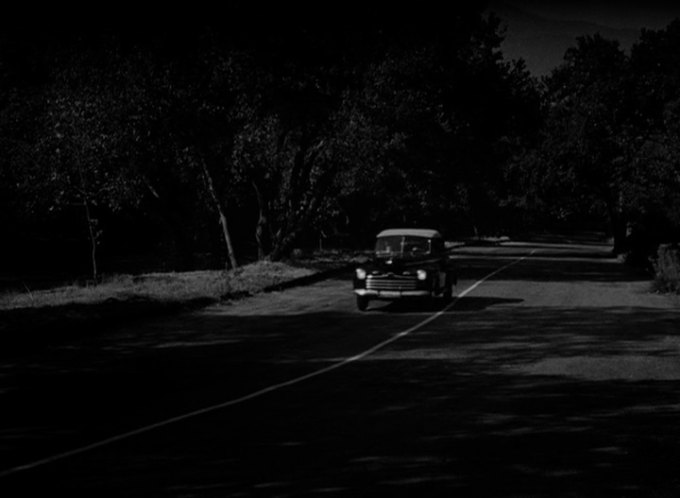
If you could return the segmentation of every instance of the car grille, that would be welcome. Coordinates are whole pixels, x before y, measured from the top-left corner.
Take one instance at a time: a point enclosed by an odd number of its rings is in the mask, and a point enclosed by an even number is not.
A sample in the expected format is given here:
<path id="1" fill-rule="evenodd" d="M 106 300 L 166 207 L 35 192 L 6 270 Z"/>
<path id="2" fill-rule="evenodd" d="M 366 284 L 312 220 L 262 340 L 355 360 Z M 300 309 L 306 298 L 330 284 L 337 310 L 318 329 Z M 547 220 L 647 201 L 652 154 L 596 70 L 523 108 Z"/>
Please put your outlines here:
<path id="1" fill-rule="evenodd" d="M 366 289 L 371 290 L 385 290 L 398 291 L 417 290 L 417 281 L 415 277 L 393 276 L 389 277 L 385 276 L 368 276 L 366 280 Z"/>

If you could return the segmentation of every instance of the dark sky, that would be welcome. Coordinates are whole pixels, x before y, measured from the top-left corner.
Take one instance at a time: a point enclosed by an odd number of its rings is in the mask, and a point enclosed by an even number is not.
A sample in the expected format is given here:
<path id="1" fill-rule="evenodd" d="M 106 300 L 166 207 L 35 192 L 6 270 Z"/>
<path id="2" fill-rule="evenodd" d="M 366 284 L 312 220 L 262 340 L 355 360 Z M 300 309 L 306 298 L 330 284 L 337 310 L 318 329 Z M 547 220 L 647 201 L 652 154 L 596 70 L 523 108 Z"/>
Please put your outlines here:
<path id="1" fill-rule="evenodd" d="M 605 38 L 617 40 L 623 50 L 628 52 L 639 39 L 642 29 L 659 30 L 666 28 L 673 20 L 680 17 L 680 3 L 662 2 L 658 0 L 640 1 L 606 2 L 601 0 L 581 1 L 549 0 L 491 0 L 488 5 L 490 10 L 498 14 L 507 29 L 502 47 L 504 55 L 507 59 L 523 59 L 531 73 L 536 76 L 545 76 L 562 62 L 565 51 L 576 42 L 577 37 L 599 33 Z"/>
<path id="2" fill-rule="evenodd" d="M 592 1 L 524 0 L 509 0 L 505 2 L 529 12 L 553 19 L 586 21 L 616 28 L 626 28 L 639 29 L 643 27 L 653 29 L 659 29 L 663 28 L 676 17 L 680 17 L 680 2 L 661 2 L 657 0 L 643 1 L 604 2 L 596 0 Z"/>

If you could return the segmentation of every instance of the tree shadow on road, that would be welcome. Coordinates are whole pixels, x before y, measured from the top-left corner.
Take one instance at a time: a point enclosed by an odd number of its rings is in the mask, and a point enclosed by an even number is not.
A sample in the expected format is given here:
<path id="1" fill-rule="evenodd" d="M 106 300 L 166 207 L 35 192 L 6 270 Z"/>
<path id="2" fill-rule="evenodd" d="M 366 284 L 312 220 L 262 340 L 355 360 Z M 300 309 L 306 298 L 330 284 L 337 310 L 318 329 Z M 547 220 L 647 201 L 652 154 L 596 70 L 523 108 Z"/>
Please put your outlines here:
<path id="1" fill-rule="evenodd" d="M 255 400 L 168 428 L 132 441 L 120 451 L 128 457 L 97 459 L 98 452 L 46 468 L 47 480 L 78 496 L 146 496 L 158 494 L 157 483 L 142 476 L 161 476 L 164 484 L 187 495 L 218 496 L 264 490 L 272 494 L 314 495 L 334 489 L 336 495 L 425 496 L 673 496 L 678 487 L 677 463 L 680 459 L 680 375 L 678 368 L 677 311 L 648 308 L 597 308 L 587 309 L 512 307 L 513 299 L 468 298 L 439 319 L 391 344 L 324 376 L 277 390 Z M 4 429 L 53 425 L 53 439 L 33 433 L 4 441 L 8 457 L 43 455 L 45 445 L 70 449 L 75 433 L 83 443 L 174 414 L 185 413 L 314 372 L 363 351 L 422 320 L 421 313 L 314 312 L 293 314 L 234 314 L 227 310 L 190 315 L 109 337 L 71 343 L 60 358 L 33 359 L 17 390 L 5 396 Z M 28 473 L 26 479 L 40 485 L 41 480 Z M 6 368 L 4 382 L 12 380 Z"/>

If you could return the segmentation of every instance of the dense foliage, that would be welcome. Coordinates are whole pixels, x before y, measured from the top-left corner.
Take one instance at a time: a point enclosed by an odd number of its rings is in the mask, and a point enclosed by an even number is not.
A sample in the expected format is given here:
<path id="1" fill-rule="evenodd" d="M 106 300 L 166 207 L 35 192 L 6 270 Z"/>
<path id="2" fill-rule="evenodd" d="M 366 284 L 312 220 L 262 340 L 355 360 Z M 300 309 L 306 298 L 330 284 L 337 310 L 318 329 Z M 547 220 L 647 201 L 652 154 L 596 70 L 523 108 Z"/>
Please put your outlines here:
<path id="1" fill-rule="evenodd" d="M 680 25 L 676 22 L 661 32 L 644 32 L 629 56 L 612 39 L 581 37 L 567 53 L 563 64 L 541 83 L 530 77 L 522 62 L 503 60 L 499 20 L 476 7 L 462 7 L 453 13 L 433 7 L 422 15 L 348 3 L 331 14 L 311 5 L 271 7 L 257 2 L 234 2 L 213 19 L 208 16 L 166 23 L 140 18 L 122 28 L 116 24 L 55 26 L 31 31 L 6 29 L 0 39 L 0 229 L 3 233 L 2 262 L 8 271 L 76 274 L 149 269 L 185 269 L 236 265 L 252 259 L 281 259 L 297 247 L 337 244 L 361 247 L 378 230 L 392 224 L 437 227 L 449 237 L 560 227 L 608 226 L 621 252 L 637 239 L 650 247 L 677 234 L 680 223 L 679 115 Z"/>
<path id="2" fill-rule="evenodd" d="M 679 63 L 680 21 L 676 21 L 660 32 L 644 31 L 629 55 L 624 54 L 615 40 L 607 40 L 597 35 L 578 38 L 575 45 L 566 52 L 563 63 L 544 79 L 542 100 L 544 120 L 537 145 L 513 167 L 525 181 L 527 195 L 525 205 L 529 211 L 548 213 L 548 221 L 569 220 L 577 227 L 590 220 L 606 220 L 609 231 L 614 239 L 614 252 L 629 254 L 637 262 L 646 263 L 659 243 L 677 240 L 680 235 L 680 170 L 677 116 L 680 82 Z"/>

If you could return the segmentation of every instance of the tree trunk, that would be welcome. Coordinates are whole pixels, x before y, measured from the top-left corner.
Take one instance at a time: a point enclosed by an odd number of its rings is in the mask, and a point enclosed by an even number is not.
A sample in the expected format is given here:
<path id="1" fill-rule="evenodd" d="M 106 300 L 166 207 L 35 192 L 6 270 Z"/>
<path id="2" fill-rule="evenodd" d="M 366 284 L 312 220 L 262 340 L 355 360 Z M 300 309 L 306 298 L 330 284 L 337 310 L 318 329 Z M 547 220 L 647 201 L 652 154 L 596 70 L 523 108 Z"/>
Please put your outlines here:
<path id="1" fill-rule="evenodd" d="M 97 234 L 95 225 L 96 221 L 92 218 L 90 209 L 88 195 L 84 192 L 87 192 L 85 178 L 80 163 L 78 169 L 78 174 L 79 174 L 83 205 L 87 223 L 89 242 L 90 240 L 90 256 L 92 272 L 92 277 L 95 284 L 96 284 L 99 276 L 98 274 L 97 257 L 96 249 L 97 241 Z"/>
<path id="2" fill-rule="evenodd" d="M 92 278 L 95 283 L 97 283 L 99 275 L 98 276 L 97 253 L 96 249 L 97 241 L 97 235 L 95 225 L 95 221 L 92 217 L 88 201 L 86 197 L 83 201 L 83 205 L 85 213 L 88 230 L 88 235 L 90 243 L 90 255 L 92 274 Z"/>
<path id="3" fill-rule="evenodd" d="M 602 199 L 604 200 L 609 219 L 610 228 L 613 238 L 613 245 L 612 254 L 617 255 L 622 254 L 628 250 L 627 229 L 627 222 L 622 212 L 623 200 L 620 192 L 618 195 L 609 188 L 602 188 Z"/>
<path id="4" fill-rule="evenodd" d="M 226 215 L 220 204 L 218 207 L 220 222 L 224 239 L 227 246 L 228 259 L 232 269 L 236 269 L 238 265 L 236 261 L 228 227 Z"/>
<path id="5" fill-rule="evenodd" d="M 612 251 L 614 255 L 622 254 L 628 250 L 627 229 L 626 222 L 622 215 L 618 211 L 610 202 L 607 202 L 607 209 L 609 214 L 611 231 L 612 231 L 614 245 Z"/>
<path id="6" fill-rule="evenodd" d="M 627 229 L 625 221 L 619 217 L 615 217 L 611 222 L 614 242 L 614 246 L 612 252 L 617 255 L 625 252 L 629 249 L 628 245 L 627 234 Z"/>
<path id="7" fill-rule="evenodd" d="M 222 234 L 226 244 L 228 257 L 225 266 L 228 270 L 230 264 L 232 269 L 236 269 L 238 265 L 235 257 L 225 211 L 217 195 L 212 177 L 205 162 L 201 157 L 199 161 L 209 194 L 216 210 L 219 216 L 219 220 L 222 231 Z"/>
<path id="8" fill-rule="evenodd" d="M 321 198 L 316 196 L 304 210 L 304 212 L 296 217 L 292 216 L 289 220 L 286 232 L 280 229 L 274 238 L 272 250 L 270 256 L 271 261 L 277 261 L 288 255 L 292 251 L 293 245 L 301 234 L 309 227 L 311 220 L 318 207 Z"/>
<path id="9" fill-rule="evenodd" d="M 299 230 L 295 230 L 280 238 L 273 244 L 273 247 L 269 257 L 272 261 L 278 261 L 289 254 L 293 246 L 293 244 L 297 238 L 300 232 Z"/>
<path id="10" fill-rule="evenodd" d="M 261 190 L 255 181 L 253 180 L 252 185 L 255 192 L 259 211 L 255 234 L 258 251 L 258 259 L 263 260 L 270 254 L 272 245 L 271 228 L 269 222 L 269 212 L 267 200 L 264 197 Z"/>

